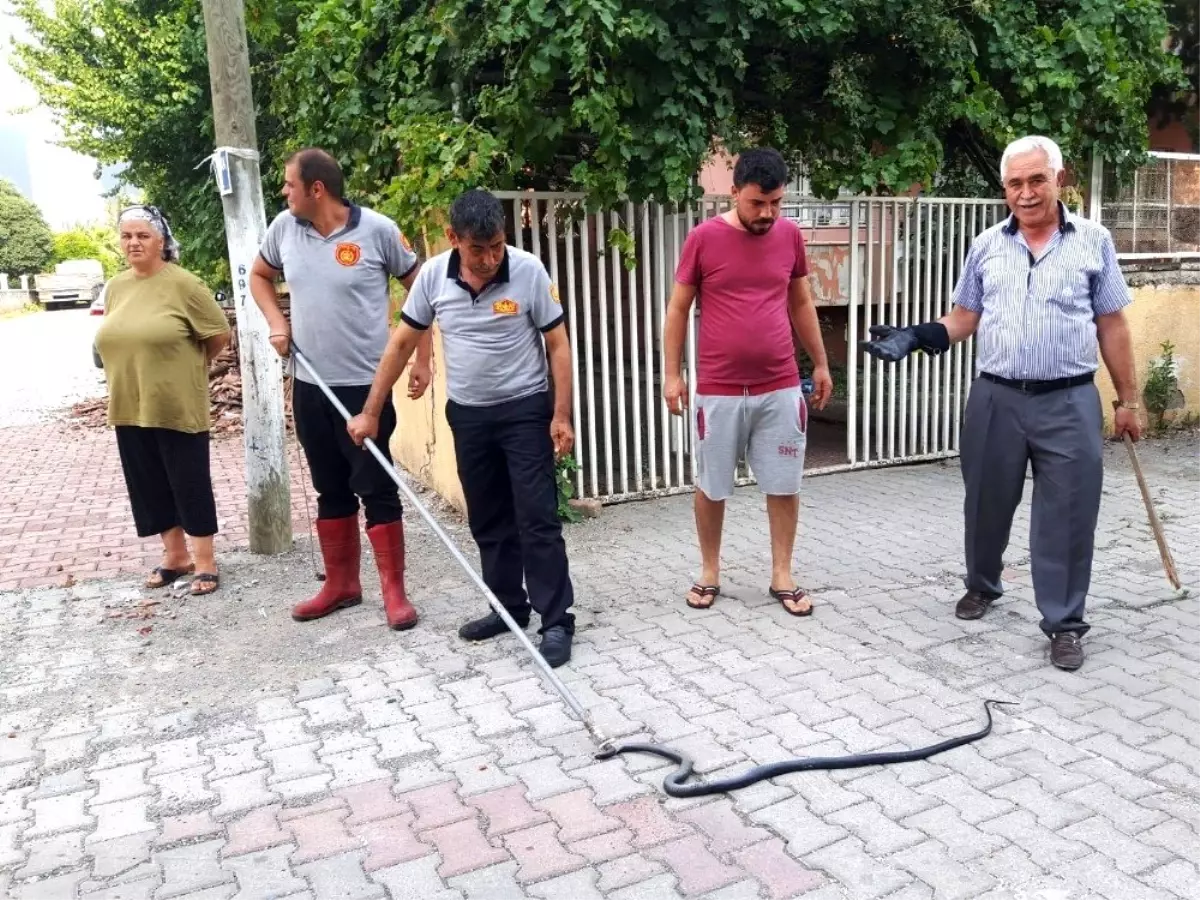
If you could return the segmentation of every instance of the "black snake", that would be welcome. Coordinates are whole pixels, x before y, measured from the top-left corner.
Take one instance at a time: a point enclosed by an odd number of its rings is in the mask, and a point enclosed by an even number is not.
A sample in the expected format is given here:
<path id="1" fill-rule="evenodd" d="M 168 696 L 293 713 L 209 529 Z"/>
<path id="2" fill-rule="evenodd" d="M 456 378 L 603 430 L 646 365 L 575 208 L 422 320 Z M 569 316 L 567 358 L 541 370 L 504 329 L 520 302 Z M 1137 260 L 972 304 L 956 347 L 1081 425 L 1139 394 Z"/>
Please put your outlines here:
<path id="1" fill-rule="evenodd" d="M 624 743 L 602 747 L 595 755 L 596 759 L 605 760 L 624 753 L 645 753 L 655 755 L 676 763 L 677 769 L 665 777 L 662 788 L 669 796 L 684 798 L 727 792 L 740 789 L 761 781 L 783 775 L 802 771 L 856 768 L 922 760 L 983 738 L 991 732 L 993 722 L 991 705 L 1014 705 L 1011 701 L 985 700 L 986 725 L 976 732 L 952 738 L 930 746 L 908 750 L 857 754 L 838 757 L 818 757 L 784 760 L 754 767 L 739 775 L 718 781 L 684 784 L 693 775 L 694 761 L 682 751 L 647 743 Z"/>

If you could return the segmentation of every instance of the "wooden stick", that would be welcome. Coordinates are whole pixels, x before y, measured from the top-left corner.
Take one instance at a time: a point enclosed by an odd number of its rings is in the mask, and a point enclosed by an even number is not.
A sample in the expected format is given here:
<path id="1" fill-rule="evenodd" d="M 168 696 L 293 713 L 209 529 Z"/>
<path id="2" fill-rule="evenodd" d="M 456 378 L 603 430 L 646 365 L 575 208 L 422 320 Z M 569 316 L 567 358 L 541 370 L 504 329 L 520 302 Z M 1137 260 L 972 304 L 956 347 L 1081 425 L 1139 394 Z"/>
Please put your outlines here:
<path id="1" fill-rule="evenodd" d="M 1123 437 L 1141 492 L 1147 512 L 1150 524 L 1160 552 L 1166 576 L 1177 592 L 1182 589 L 1168 545 L 1150 495 L 1149 489 L 1141 469 L 1139 460 L 1133 443 L 1127 432 Z"/>

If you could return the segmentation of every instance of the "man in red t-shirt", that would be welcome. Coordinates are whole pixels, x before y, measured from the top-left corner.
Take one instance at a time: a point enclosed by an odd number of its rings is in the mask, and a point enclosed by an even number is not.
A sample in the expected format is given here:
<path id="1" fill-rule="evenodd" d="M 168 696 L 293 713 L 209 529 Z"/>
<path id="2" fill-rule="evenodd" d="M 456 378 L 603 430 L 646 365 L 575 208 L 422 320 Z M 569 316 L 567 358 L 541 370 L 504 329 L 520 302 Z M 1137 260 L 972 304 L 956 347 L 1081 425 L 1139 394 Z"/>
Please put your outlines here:
<path id="1" fill-rule="evenodd" d="M 680 365 L 691 303 L 700 296 L 695 423 L 698 441 L 695 515 L 702 560 L 700 577 L 686 595 L 692 608 L 709 608 L 719 594 L 719 557 L 725 500 L 732 495 L 737 464 L 745 456 L 767 501 L 772 550 L 772 573 L 769 592 L 791 615 L 809 616 L 813 605 L 790 574 L 805 450 L 807 414 L 792 338 L 793 327 L 814 363 L 812 403 L 822 410 L 832 393 L 832 382 L 810 287 L 804 241 L 799 226 L 780 215 L 789 172 L 779 152 L 764 148 L 741 153 L 734 170 L 733 209 L 694 228 L 685 240 L 666 317 L 664 398 L 672 414 L 680 414 L 688 396 Z"/>

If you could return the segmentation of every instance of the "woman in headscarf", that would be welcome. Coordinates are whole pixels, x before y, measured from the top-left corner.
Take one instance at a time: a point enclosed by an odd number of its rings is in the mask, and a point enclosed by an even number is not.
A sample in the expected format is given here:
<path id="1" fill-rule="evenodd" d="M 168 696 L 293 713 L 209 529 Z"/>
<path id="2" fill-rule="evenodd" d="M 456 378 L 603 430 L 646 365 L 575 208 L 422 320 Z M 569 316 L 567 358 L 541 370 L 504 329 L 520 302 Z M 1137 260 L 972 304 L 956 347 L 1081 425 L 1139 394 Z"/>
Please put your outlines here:
<path id="1" fill-rule="evenodd" d="M 225 315 L 204 282 L 177 265 L 179 248 L 162 213 L 154 206 L 134 206 L 123 211 L 119 219 L 120 245 L 130 267 L 110 280 L 106 289 L 106 313 L 95 339 L 109 388 L 108 424 L 114 428 L 138 537 L 161 536 L 164 557 L 145 582 L 148 588 L 162 587 L 191 574 L 191 594 L 209 594 L 220 585 L 212 546 L 217 524 L 210 469 L 209 444 L 211 417 L 207 364 L 227 346 L 231 334 Z"/>

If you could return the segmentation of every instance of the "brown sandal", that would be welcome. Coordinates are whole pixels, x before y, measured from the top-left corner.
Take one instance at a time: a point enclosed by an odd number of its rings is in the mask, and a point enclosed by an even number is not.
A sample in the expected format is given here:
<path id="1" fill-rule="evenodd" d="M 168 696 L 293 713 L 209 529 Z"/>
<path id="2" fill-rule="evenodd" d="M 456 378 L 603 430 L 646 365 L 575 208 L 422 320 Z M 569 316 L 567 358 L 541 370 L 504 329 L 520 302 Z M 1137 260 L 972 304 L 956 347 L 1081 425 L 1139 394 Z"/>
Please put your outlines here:
<path id="1" fill-rule="evenodd" d="M 771 587 L 769 591 L 770 596 L 779 602 L 784 609 L 791 615 L 799 617 L 804 617 L 812 614 L 813 608 L 811 601 L 803 590 L 798 588 L 793 590 L 778 590 Z M 807 609 L 795 610 L 788 605 L 789 601 L 794 603 L 805 599 L 808 603 Z"/>
<path id="2" fill-rule="evenodd" d="M 192 596 L 201 596 L 213 593 L 219 586 L 220 580 L 218 575 L 214 573 L 197 573 L 193 579 L 190 592 Z"/>
<path id="3" fill-rule="evenodd" d="M 703 585 L 695 582 L 689 590 L 688 595 L 685 600 L 688 606 L 694 609 L 710 609 L 714 604 L 716 599 L 719 595 L 720 589 L 718 585 Z M 699 598 L 699 602 L 693 602 L 691 595 L 695 594 Z"/>
<path id="4" fill-rule="evenodd" d="M 194 564 L 190 564 L 182 569 L 172 569 L 161 566 L 154 568 L 144 583 L 145 589 L 157 589 L 169 586 L 179 579 L 194 572 Z"/>

